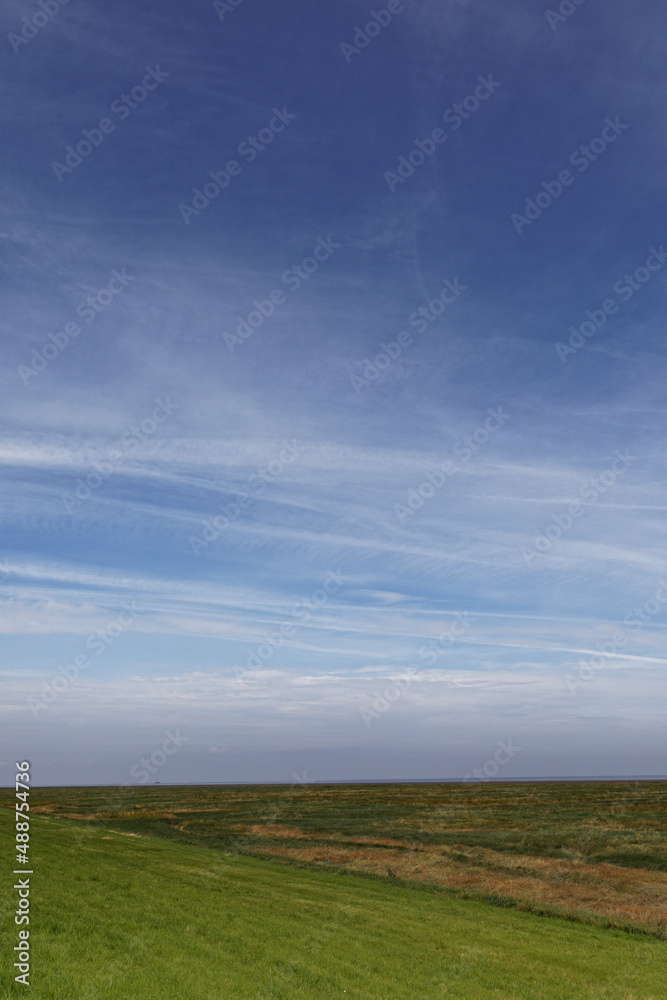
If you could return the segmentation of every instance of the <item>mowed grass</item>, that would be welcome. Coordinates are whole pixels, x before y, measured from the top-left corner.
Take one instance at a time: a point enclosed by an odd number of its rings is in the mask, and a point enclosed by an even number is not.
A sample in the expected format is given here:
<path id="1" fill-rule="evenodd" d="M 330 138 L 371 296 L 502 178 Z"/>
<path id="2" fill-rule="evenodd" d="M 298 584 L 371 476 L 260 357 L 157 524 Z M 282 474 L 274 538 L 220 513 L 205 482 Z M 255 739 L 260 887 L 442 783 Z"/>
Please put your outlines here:
<path id="1" fill-rule="evenodd" d="M 618 928 L 641 930 L 667 938 L 667 784 L 656 782 L 592 782 L 333 786 L 233 786 L 34 789 L 31 797 L 33 811 L 79 819 L 85 825 L 101 822 L 120 830 L 241 852 L 323 870 L 341 869 L 361 875 L 441 888 L 445 891 Z"/>
<path id="2" fill-rule="evenodd" d="M 37 1000 L 324 1000 L 437 1000 L 441 998 L 488 1000 L 662 1000 L 667 979 L 667 945 L 656 939 L 455 899 L 438 892 L 416 891 L 386 882 L 302 869 L 203 847 L 93 827 L 62 818 L 34 816 L 31 825 L 31 996 Z M 0 810 L 0 834 L 7 844 L 13 838 L 13 812 Z M 25 995 L 26 988 L 10 982 L 3 996 Z M 14 929 L 5 905 L 5 927 Z M 4 984 L 12 978 L 6 962 Z M 7 952 L 15 944 L 10 930 Z"/>

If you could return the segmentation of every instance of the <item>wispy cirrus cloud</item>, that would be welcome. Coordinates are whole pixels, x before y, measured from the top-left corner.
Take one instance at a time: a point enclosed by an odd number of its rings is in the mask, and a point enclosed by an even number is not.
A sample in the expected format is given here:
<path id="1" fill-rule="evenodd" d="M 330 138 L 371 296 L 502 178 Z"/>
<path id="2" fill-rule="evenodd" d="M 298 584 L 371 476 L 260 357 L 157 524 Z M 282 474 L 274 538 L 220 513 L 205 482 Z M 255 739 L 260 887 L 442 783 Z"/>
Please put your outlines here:
<path id="1" fill-rule="evenodd" d="M 0 510 L 0 633 L 13 741 L 60 749 L 48 780 L 123 780 L 146 740 L 173 724 L 203 733 L 178 755 L 178 776 L 190 781 L 212 757 L 235 780 L 288 776 L 311 751 L 323 777 L 462 775 L 511 731 L 527 740 L 516 766 L 538 772 L 651 771 L 656 754 L 655 696 L 666 653 L 662 610 L 646 612 L 665 575 L 663 273 L 657 273 L 563 366 L 553 346 L 664 238 L 657 223 L 664 198 L 663 13 L 643 1 L 629 18 L 624 4 L 584 5 L 556 31 L 524 1 L 411 5 L 349 64 L 339 50 L 361 17 L 356 3 L 309 11 L 287 5 L 242 5 L 223 24 L 211 5 L 195 10 L 67 5 L 16 54 L 8 44 L 1 72 L 16 100 L 0 107 L 12 148 L 2 185 L 0 272 L 7 286 L 0 326 Z M 509 215 L 612 115 L 628 122 L 627 133 L 518 238 Z M 393 192 L 382 174 L 489 72 L 502 86 Z M 44 685 L 132 600 L 141 612 L 65 694 L 35 720 L 25 704 L 34 681 Z M 275 107 L 296 114 L 191 224 L 185 227 L 178 206 L 269 122 Z M 59 182 L 51 165 L 106 116 L 116 127 Z M 299 286 L 231 353 L 224 339 L 275 290 L 295 283 Z M 367 729 L 358 713 L 413 663 L 418 680 Z M 573 695 L 564 680 L 622 628 L 628 638 Z M 148 66 L 160 66 L 165 80 L 122 119 L 111 103 L 141 82 Z M 79 308 L 124 268 L 134 279 L 88 323 Z M 254 695 L 238 678 L 269 637 L 283 636 L 265 663 Z M 467 286 L 456 305 L 425 323 L 446 280 Z M 20 29 L 25 9 L 12 0 L 0 14 L 4 34 Z M 637 457 L 607 487 L 602 479 L 619 451 Z M 308 263 L 320 238 L 341 244 L 324 264 Z M 404 330 L 411 342 L 385 369 L 383 352 Z M 345 582 L 320 605 L 313 599 L 331 571 Z M 592 481 L 605 487 L 574 516 L 566 513 Z M 485 439 L 484 419 L 500 407 L 511 418 Z M 374 377 L 360 395 L 351 378 L 367 361 Z M 168 420 L 154 421 L 156 399 L 174 401 Z M 47 348 L 47 362 L 33 377 L 20 376 Z M 68 322 L 82 329 L 53 355 Z M 308 615 L 287 636 L 297 608 L 310 600 Z M 294 461 L 279 458 L 287 442 L 297 441 Z M 456 471 L 430 491 L 447 461 Z M 641 627 L 623 625 L 639 608 Z"/>

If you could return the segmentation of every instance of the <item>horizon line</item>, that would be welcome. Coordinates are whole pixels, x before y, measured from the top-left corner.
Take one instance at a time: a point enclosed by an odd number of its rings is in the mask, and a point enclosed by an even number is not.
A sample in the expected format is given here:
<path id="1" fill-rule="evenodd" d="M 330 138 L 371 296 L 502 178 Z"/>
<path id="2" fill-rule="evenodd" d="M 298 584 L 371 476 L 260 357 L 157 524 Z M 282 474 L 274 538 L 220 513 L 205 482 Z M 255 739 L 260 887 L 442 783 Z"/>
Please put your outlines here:
<path id="1" fill-rule="evenodd" d="M 344 779 L 340 780 L 316 779 L 305 781 L 253 781 L 163 782 L 158 781 L 129 785 L 110 783 L 31 785 L 31 789 L 42 788 L 107 788 L 112 787 L 141 789 L 160 785 L 164 787 L 206 787 L 214 785 L 233 787 L 292 786 L 296 784 L 305 787 L 315 785 L 356 785 L 373 784 L 388 785 L 411 784 L 508 784 L 520 782 L 575 782 L 598 781 L 667 781 L 667 775 L 637 775 L 621 776 L 607 775 L 605 776 L 555 776 L 471 779 L 454 778 L 442 779 Z M 11 790 L 11 785 L 5 786 L 0 786 Z"/>

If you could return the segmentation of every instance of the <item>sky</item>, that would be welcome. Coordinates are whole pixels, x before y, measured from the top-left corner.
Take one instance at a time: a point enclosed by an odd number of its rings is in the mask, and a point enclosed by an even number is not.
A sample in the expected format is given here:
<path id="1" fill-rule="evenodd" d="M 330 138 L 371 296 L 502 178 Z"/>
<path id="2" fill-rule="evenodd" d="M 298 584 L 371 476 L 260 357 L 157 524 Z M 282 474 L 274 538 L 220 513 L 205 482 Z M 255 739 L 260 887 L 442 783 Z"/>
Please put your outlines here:
<path id="1" fill-rule="evenodd" d="M 145 784 L 149 782 L 315 782 L 345 780 L 499 780 L 519 777 L 663 775 L 667 647 L 664 307 L 667 268 L 665 10 L 649 0 L 541 4 L 522 0 L 391 0 L 269 4 L 266 0 L 118 3 L 7 0 L 0 17 L 4 161 L 0 215 L 1 341 L 0 510 L 1 783 L 10 784 L 15 761 L 30 760 L 35 784 Z"/>

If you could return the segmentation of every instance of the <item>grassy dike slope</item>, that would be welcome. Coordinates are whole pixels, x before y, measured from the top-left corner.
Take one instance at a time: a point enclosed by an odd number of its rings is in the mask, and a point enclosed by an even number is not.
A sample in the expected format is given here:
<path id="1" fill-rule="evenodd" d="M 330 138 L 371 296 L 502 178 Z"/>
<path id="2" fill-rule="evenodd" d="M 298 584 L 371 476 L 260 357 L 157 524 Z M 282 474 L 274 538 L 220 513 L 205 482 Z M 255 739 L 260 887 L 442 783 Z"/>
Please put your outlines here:
<path id="1" fill-rule="evenodd" d="M 549 1000 L 661 1000 L 667 978 L 667 944 L 655 939 L 553 919 L 350 876 L 298 869 L 239 855 L 97 828 L 82 834 L 76 821 L 36 816 L 31 821 L 31 988 L 13 984 L 12 958 L 3 962 L 2 997 L 29 995 L 35 1000 L 310 1000 L 433 1000 L 437 998 Z M 14 943 L 12 876 L 7 874 L 2 908 L 10 955 Z M 13 841 L 13 812 L 0 808 L 0 834 L 7 845 Z"/>

